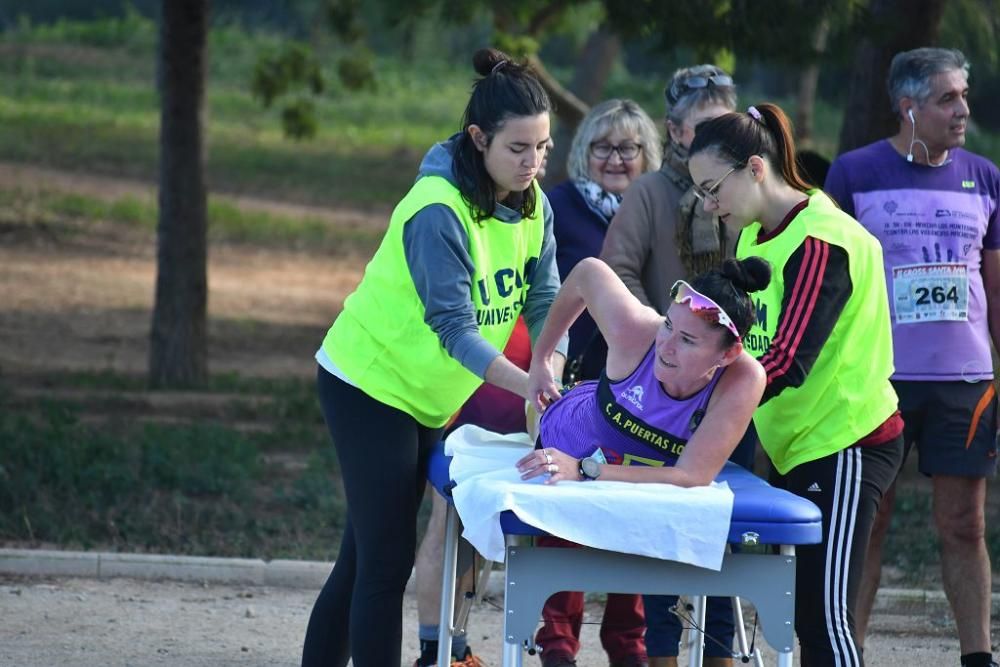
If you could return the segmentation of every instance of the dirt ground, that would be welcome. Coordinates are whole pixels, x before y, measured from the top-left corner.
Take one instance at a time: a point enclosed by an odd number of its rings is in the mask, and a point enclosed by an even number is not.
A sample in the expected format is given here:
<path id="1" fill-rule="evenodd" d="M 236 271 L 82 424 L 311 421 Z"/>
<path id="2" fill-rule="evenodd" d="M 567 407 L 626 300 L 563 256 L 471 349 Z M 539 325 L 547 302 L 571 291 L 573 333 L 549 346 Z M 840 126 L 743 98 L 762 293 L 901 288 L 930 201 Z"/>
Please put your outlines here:
<path id="1" fill-rule="evenodd" d="M 79 225 L 39 223 L 23 220 L 0 220 L 0 372 L 26 374 L 81 370 L 145 373 L 155 278 L 155 234 L 117 224 L 87 224 L 85 234 Z M 358 282 L 367 258 L 348 255 L 333 257 L 316 252 L 233 244 L 213 244 L 209 251 L 209 362 L 211 373 L 235 372 L 256 377 L 309 376 L 314 370 L 313 355 L 342 301 Z M 110 198 L 128 195 L 152 199 L 155 193 L 149 184 L 0 163 L 0 183 L 11 188 L 61 191 Z M 323 219 L 337 225 L 384 227 L 388 217 L 379 213 L 329 210 L 250 198 L 231 198 L 239 207 Z"/>
<path id="2" fill-rule="evenodd" d="M 22 578 L 0 577 L 0 664 L 23 667 L 184 665 L 188 667 L 298 665 L 307 619 L 317 591 L 287 588 L 243 587 L 124 579 Z M 958 664 L 958 647 L 949 616 L 938 609 L 883 609 L 875 617 L 865 653 L 868 667 L 934 667 Z M 483 603 L 473 609 L 469 626 L 470 643 L 489 666 L 500 665 L 503 614 L 495 606 Z M 409 592 L 404 600 L 403 667 L 409 667 L 417 654 L 415 597 Z M 581 667 L 604 667 L 608 662 L 599 647 L 596 624 L 584 625 L 583 649 L 577 660 Z M 600 621 L 601 606 L 589 604 L 587 621 Z M 764 643 L 763 655 L 773 663 L 774 653 Z M 524 665 L 539 665 L 537 657 L 525 656 Z"/>

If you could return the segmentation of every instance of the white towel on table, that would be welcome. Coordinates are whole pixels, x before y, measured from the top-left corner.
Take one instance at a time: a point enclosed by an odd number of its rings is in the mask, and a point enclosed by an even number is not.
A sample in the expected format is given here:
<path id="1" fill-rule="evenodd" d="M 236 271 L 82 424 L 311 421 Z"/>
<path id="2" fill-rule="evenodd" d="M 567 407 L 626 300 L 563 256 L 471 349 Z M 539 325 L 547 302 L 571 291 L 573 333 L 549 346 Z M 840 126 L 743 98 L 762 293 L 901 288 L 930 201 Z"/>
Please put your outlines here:
<path id="1" fill-rule="evenodd" d="M 553 485 L 544 485 L 545 476 L 523 481 L 514 464 L 531 449 L 532 443 L 526 434 L 500 435 L 468 424 L 456 430 L 446 439 L 445 452 L 454 457 L 449 471 L 457 484 L 453 492 L 453 500 L 464 527 L 463 536 L 485 557 L 495 561 L 504 561 L 505 546 L 499 518 L 502 511 L 511 510 L 524 522 L 551 534 L 590 547 L 677 561 L 714 570 L 720 570 L 732 513 L 733 494 L 726 483 L 714 483 L 705 487 L 683 488 L 667 484 L 613 482 L 609 481 L 563 482 Z"/>

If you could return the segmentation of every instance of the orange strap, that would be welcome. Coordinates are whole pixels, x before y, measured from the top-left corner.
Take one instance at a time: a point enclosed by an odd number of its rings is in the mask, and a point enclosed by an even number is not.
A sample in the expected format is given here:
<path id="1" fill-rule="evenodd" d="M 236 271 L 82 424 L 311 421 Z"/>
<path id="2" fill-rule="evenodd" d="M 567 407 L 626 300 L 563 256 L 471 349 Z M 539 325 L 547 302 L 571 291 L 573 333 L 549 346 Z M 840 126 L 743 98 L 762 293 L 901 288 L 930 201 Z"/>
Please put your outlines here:
<path id="1" fill-rule="evenodd" d="M 973 440 L 978 427 L 980 418 L 996 394 L 996 390 L 993 382 L 988 382 L 988 388 L 977 404 L 973 414 L 969 429 L 965 448 L 968 449 Z"/>

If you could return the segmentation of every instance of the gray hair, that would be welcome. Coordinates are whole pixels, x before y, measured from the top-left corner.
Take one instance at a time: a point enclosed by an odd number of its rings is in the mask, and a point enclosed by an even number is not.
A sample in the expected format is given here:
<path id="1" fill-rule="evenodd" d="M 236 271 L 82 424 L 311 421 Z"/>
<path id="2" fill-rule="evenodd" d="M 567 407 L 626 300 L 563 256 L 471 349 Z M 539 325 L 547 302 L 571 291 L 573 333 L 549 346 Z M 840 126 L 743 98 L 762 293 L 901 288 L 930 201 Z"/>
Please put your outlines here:
<path id="1" fill-rule="evenodd" d="M 577 129 L 571 144 L 567 161 L 567 172 L 572 180 L 589 179 L 589 152 L 591 144 L 607 136 L 616 130 L 628 135 L 635 136 L 640 145 L 643 159 L 643 172 L 655 171 L 660 167 L 662 160 L 661 140 L 655 123 L 643 109 L 633 100 L 615 98 L 603 102 L 593 107 L 584 118 Z"/>
<path id="2" fill-rule="evenodd" d="M 960 69 L 968 78 L 969 64 L 962 52 L 956 49 L 934 48 L 926 47 L 898 53 L 892 58 L 887 81 L 888 92 L 892 111 L 900 113 L 900 102 L 904 97 L 913 99 L 920 105 L 927 101 L 931 93 L 931 78 L 938 74 Z"/>
<path id="3" fill-rule="evenodd" d="M 675 71 L 665 91 L 667 107 L 667 118 L 676 125 L 682 124 L 694 108 L 699 108 L 710 103 L 718 104 L 730 110 L 735 110 L 737 99 L 736 87 L 731 78 L 723 69 L 711 64 L 702 64 L 686 68 L 681 68 Z M 691 88 L 686 87 L 686 82 L 694 77 L 703 77 L 709 79 L 713 77 L 725 78 L 731 82 L 727 85 L 719 85 L 713 84 L 701 87 Z"/>

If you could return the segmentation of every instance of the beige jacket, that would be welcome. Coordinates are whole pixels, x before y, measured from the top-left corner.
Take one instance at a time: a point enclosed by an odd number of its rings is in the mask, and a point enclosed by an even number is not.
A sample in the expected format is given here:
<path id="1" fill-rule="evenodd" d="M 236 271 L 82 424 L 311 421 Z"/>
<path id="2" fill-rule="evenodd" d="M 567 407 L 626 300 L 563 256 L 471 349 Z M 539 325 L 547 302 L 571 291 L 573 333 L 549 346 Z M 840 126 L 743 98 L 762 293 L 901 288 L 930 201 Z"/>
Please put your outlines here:
<path id="1" fill-rule="evenodd" d="M 664 314 L 670 303 L 669 291 L 675 280 L 689 278 L 704 270 L 718 266 L 724 258 L 733 256 L 738 234 L 722 227 L 717 218 L 705 212 L 691 190 L 691 181 L 684 162 L 669 150 L 660 171 L 644 174 L 630 185 L 605 237 L 601 257 L 616 273 L 641 302 Z"/>

